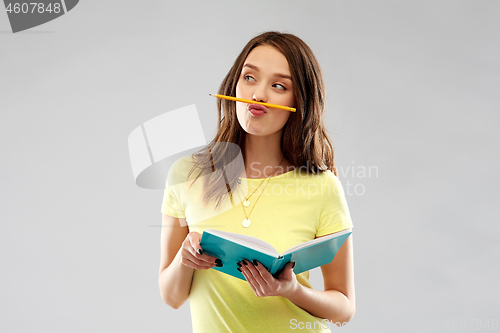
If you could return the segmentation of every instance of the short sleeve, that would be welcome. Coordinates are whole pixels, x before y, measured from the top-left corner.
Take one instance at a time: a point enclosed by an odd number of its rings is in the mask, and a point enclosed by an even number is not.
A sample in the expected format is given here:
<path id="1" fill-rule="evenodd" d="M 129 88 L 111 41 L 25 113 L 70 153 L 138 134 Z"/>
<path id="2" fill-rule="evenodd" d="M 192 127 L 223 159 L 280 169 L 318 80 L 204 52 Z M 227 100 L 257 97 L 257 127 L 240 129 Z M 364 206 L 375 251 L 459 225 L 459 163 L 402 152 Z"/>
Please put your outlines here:
<path id="1" fill-rule="evenodd" d="M 322 180 L 322 204 L 318 224 L 316 231 L 316 237 L 318 237 L 333 233 L 353 227 L 352 221 L 341 182 L 330 170 L 324 172 L 321 178 Z"/>
<path id="2" fill-rule="evenodd" d="M 184 210 L 181 205 L 178 199 L 177 195 L 173 190 L 173 189 L 167 186 L 164 192 L 161 211 L 164 214 L 178 218 L 185 218 Z"/>
<path id="3" fill-rule="evenodd" d="M 181 190 L 180 192 L 181 183 L 179 180 L 179 161 L 175 161 L 172 165 L 169 170 L 166 182 L 165 187 L 161 209 L 161 213 L 178 218 L 185 218 L 185 209 L 181 203 Z"/>

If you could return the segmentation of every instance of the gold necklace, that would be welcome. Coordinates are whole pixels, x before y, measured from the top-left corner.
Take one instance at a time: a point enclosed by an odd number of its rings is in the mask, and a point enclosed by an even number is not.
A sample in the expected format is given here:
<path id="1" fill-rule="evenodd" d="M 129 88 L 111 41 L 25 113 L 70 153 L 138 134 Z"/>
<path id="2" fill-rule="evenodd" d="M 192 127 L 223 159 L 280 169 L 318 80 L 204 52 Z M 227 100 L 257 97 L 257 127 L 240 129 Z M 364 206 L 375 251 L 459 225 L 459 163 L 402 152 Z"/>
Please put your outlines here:
<path id="1" fill-rule="evenodd" d="M 259 185 L 252 193 L 248 198 L 244 194 L 245 200 L 243 201 L 242 208 L 244 212 L 245 216 L 245 218 L 242 222 L 242 226 L 246 228 L 250 227 L 251 223 L 251 221 L 249 218 L 251 213 L 255 207 L 258 201 L 264 192 L 265 189 L 270 180 L 270 176 L 266 178 L 259 184 Z M 245 209 L 246 206 L 247 208 L 250 204 L 249 199 L 266 180 L 268 180 L 261 193 L 257 199 L 249 214 L 247 216 Z M 284 157 L 283 157 L 280 163 L 275 169 L 281 165 L 284 159 Z"/>
<path id="2" fill-rule="evenodd" d="M 267 178 L 265 178 L 253 192 L 248 197 L 244 196 L 245 198 L 244 202 L 243 200 L 243 205 L 244 207 L 248 207 L 250 204 L 249 199 L 256 191 L 262 184 Z M 267 184 L 266 185 L 267 187 Z"/>
<path id="3" fill-rule="evenodd" d="M 246 228 L 250 227 L 251 223 L 251 220 L 248 218 L 255 207 L 258 201 L 264 192 L 265 189 L 270 180 L 270 178 L 266 178 L 261 184 L 267 179 L 268 181 L 266 184 L 266 185 L 257 199 L 250 212 L 248 215 L 246 214 L 245 207 L 242 206 L 245 215 L 245 219 L 243 219 L 242 224 L 242 226 Z"/>

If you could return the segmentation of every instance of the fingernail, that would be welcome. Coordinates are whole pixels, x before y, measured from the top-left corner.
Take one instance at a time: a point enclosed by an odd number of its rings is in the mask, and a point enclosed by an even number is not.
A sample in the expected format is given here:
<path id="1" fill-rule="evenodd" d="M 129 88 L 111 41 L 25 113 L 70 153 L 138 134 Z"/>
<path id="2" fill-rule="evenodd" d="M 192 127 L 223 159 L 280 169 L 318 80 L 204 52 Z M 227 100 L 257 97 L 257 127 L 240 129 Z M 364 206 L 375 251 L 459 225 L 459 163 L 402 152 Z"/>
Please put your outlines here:
<path id="1" fill-rule="evenodd" d="M 204 252 L 200 249 L 199 248 L 197 252 L 199 253 L 198 254 L 202 255 L 203 253 Z"/>
<path id="2" fill-rule="evenodd" d="M 217 258 L 215 261 L 217 267 L 222 267 L 223 265 L 221 260 Z"/>
<path id="3" fill-rule="evenodd" d="M 258 262 L 255 260 L 252 261 L 252 262 L 254 266 L 258 266 Z"/>
<path id="4" fill-rule="evenodd" d="M 237 262 L 238 267 L 241 267 L 243 265 L 239 262 Z"/>
<path id="5" fill-rule="evenodd" d="M 295 262 L 293 262 L 292 266 L 292 270 L 295 266 Z"/>
<path id="6" fill-rule="evenodd" d="M 246 261 L 247 260 L 243 260 L 243 264 L 246 265 L 248 265 Z"/>
<path id="7" fill-rule="evenodd" d="M 241 272 L 241 270 L 238 266 L 237 270 L 240 272 Z"/>

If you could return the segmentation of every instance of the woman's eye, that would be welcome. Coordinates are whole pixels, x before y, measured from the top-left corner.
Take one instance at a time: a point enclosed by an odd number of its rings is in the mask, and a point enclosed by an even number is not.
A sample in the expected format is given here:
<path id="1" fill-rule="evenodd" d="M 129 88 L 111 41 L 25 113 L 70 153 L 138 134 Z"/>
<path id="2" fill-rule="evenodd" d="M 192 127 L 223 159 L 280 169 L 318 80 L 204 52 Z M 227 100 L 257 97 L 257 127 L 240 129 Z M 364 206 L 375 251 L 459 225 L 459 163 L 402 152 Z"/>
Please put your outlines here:
<path id="1" fill-rule="evenodd" d="M 254 80 L 254 78 L 248 75 L 245 75 L 244 78 L 246 81 L 250 81 L 251 80 L 249 79 Z"/>
<path id="2" fill-rule="evenodd" d="M 248 82 L 255 82 L 256 80 L 252 76 L 248 75 L 243 75 L 244 80 Z M 287 90 L 286 87 L 281 84 L 277 83 L 273 84 L 273 86 L 280 90 Z"/>

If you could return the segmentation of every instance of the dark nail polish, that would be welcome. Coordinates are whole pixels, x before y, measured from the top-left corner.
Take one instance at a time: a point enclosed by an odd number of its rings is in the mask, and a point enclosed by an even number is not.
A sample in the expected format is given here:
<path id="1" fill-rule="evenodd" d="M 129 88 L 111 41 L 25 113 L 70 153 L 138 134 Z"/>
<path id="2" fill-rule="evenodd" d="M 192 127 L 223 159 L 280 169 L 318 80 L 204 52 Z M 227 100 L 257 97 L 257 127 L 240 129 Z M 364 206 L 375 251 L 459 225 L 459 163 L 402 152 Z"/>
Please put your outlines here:
<path id="1" fill-rule="evenodd" d="M 243 264 L 246 265 L 248 265 L 246 261 L 247 260 L 243 260 Z"/>
<path id="2" fill-rule="evenodd" d="M 217 267 L 222 267 L 223 265 L 221 260 L 217 258 L 215 261 Z"/>
<path id="3" fill-rule="evenodd" d="M 238 267 L 241 267 L 243 265 L 239 262 L 237 262 Z"/>
<path id="4" fill-rule="evenodd" d="M 292 266 L 292 270 L 295 266 L 295 262 L 293 262 Z"/>
<path id="5" fill-rule="evenodd" d="M 199 253 L 198 254 L 202 255 L 203 253 L 204 252 L 200 249 L 199 248 L 197 252 Z"/>
<path id="6" fill-rule="evenodd" d="M 252 261 L 252 262 L 254 266 L 258 266 L 258 262 L 255 260 Z"/>
<path id="7" fill-rule="evenodd" d="M 241 272 L 241 270 L 238 266 L 237 270 Z"/>

